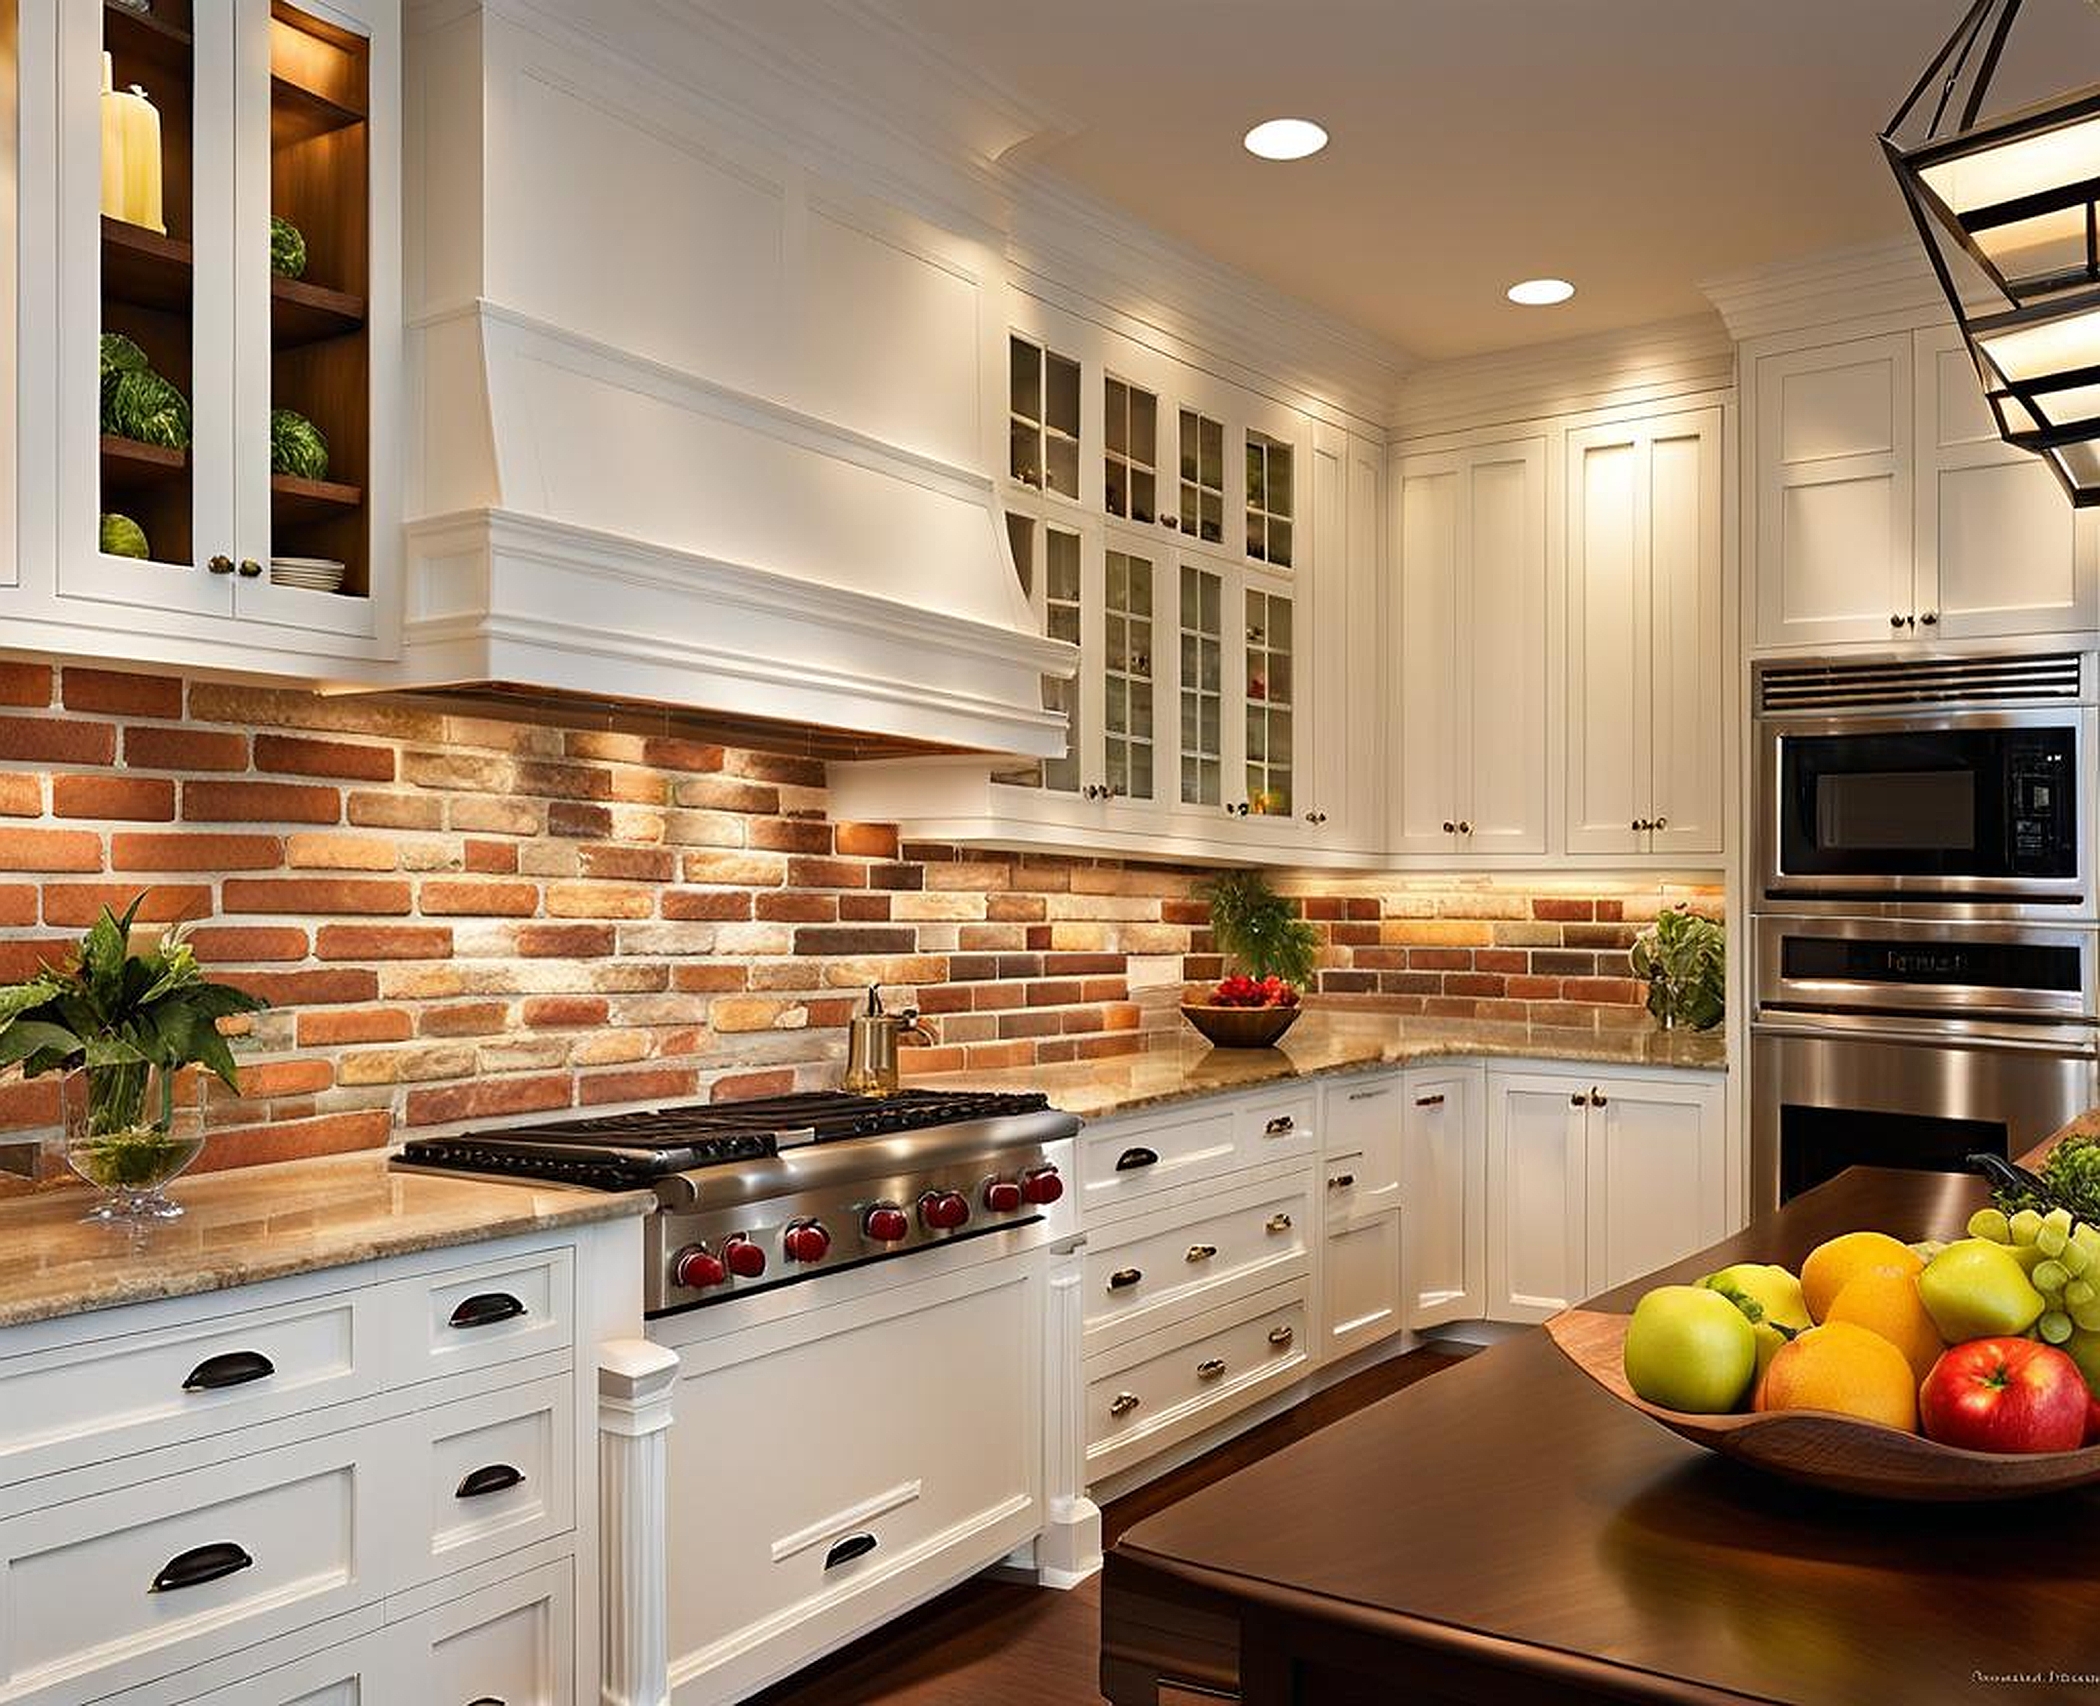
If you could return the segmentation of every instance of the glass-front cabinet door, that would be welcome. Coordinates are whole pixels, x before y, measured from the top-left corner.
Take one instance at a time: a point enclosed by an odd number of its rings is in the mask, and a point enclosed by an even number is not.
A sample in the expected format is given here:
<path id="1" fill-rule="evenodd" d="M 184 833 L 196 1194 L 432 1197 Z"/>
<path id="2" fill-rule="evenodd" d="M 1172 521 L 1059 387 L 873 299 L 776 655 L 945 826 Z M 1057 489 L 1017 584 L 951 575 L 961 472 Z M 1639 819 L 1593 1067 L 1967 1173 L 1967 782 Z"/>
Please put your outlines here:
<path id="1" fill-rule="evenodd" d="M 1153 656 L 1158 578 L 1153 561 L 1110 544 L 1105 553 L 1101 659 L 1103 754 L 1101 782 L 1107 799 L 1148 805 L 1155 797 L 1155 677 Z"/>
<path id="2" fill-rule="evenodd" d="M 1243 802 L 1246 816 L 1289 818 L 1293 814 L 1296 770 L 1294 720 L 1296 655 L 1292 597 L 1250 585 L 1244 590 L 1244 658 L 1245 729 Z"/>
<path id="3" fill-rule="evenodd" d="M 1178 801 L 1182 807 L 1216 813 L 1224 808 L 1225 576 L 1221 571 L 1186 557 L 1179 566 L 1178 679 L 1180 753 Z"/>
<path id="4" fill-rule="evenodd" d="M 1016 333 L 1009 336 L 1009 477 L 1019 485 L 1076 501 L 1080 492 L 1081 372 L 1079 360 Z"/>

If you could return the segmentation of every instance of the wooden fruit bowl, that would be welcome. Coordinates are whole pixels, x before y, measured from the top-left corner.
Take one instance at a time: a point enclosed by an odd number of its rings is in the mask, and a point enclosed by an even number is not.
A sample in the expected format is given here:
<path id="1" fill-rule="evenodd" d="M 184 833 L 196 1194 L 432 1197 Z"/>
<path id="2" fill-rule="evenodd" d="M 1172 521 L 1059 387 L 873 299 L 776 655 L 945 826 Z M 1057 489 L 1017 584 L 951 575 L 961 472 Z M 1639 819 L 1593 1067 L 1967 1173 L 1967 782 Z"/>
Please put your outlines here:
<path id="1" fill-rule="evenodd" d="M 2013 1498 L 2056 1492 L 2100 1481 L 2100 1446 L 2047 1454 L 1996 1454 L 1951 1447 L 1880 1424 L 1821 1411 L 1800 1410 L 1712 1415 L 1685 1414 L 1648 1403 L 1634 1394 L 1623 1373 L 1623 1344 L 1630 1317 L 1572 1308 L 1549 1319 L 1545 1329 L 1558 1348 L 1583 1372 L 1619 1399 L 1687 1440 L 1784 1478 L 1831 1490 L 1913 1502 L 1953 1502 Z"/>
<path id="2" fill-rule="evenodd" d="M 1272 1047 L 1301 1015 L 1303 1006 L 1237 1007 L 1194 1003 L 1184 1001 L 1180 1009 L 1184 1017 L 1215 1047 L 1244 1048 Z"/>

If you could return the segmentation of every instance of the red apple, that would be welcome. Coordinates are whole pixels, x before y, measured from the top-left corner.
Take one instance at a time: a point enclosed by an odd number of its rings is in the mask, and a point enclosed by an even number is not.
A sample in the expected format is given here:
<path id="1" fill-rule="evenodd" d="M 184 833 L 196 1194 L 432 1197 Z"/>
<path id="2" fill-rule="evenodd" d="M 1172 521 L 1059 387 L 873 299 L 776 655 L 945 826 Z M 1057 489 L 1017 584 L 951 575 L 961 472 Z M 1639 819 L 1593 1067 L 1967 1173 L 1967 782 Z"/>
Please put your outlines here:
<path id="1" fill-rule="evenodd" d="M 2084 1440 L 2085 1445 L 2100 1445 L 2100 1394 L 2089 1394 L 2087 1419 Z"/>
<path id="2" fill-rule="evenodd" d="M 1931 1439 L 1951 1446 L 2000 1453 L 2034 1453 L 2077 1449 L 2085 1437 L 2092 1400 L 2076 1364 L 2057 1348 L 2024 1338 L 1995 1337 L 1958 1344 L 1942 1354 L 1922 1384 L 1919 1397 L 1923 1432 Z"/>

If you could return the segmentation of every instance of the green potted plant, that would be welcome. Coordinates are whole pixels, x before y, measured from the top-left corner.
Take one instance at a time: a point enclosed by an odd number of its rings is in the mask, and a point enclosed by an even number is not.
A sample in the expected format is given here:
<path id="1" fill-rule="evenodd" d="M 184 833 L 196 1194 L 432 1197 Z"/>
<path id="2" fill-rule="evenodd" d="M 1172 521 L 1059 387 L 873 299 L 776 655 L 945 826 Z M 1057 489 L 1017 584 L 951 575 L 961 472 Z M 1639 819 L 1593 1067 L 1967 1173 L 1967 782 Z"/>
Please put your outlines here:
<path id="1" fill-rule="evenodd" d="M 1223 871 L 1195 885 L 1194 896 L 1208 903 L 1212 933 L 1219 951 L 1240 968 L 1217 983 L 1202 1000 L 1183 1000 L 1182 1015 L 1216 1047 L 1272 1047 L 1299 1017 L 1301 989 L 1312 980 L 1320 941 L 1314 926 L 1300 917 L 1294 903 L 1276 892 L 1259 871 Z"/>
<path id="2" fill-rule="evenodd" d="M 1635 941 L 1631 955 L 1633 973 L 1648 984 L 1647 1008 L 1663 1028 L 1710 1029 L 1722 1020 L 1725 1002 L 1725 932 L 1722 925 L 1681 905 L 1664 911 Z"/>
<path id="3" fill-rule="evenodd" d="M 183 1213 L 162 1188 L 194 1160 L 203 1145 L 201 1111 L 175 1107 L 176 1076 L 187 1066 L 200 1066 L 237 1091 L 237 1066 L 216 1021 L 265 1007 L 263 999 L 205 978 L 181 926 L 166 932 L 149 952 L 131 953 L 130 934 L 143 894 L 119 917 L 105 907 L 73 956 L 22 984 L 0 988 L 0 1069 L 19 1065 L 25 1078 L 60 1071 L 66 1159 L 75 1172 L 103 1193 L 89 1218 L 129 1221 L 171 1218 Z"/>

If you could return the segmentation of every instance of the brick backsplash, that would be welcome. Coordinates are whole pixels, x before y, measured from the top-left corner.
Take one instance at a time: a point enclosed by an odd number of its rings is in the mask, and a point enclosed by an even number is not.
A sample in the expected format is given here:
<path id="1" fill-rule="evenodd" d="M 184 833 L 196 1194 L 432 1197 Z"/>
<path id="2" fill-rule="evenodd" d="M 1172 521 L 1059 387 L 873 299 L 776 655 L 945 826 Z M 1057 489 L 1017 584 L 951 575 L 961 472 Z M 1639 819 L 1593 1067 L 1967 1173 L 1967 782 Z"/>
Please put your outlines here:
<path id="1" fill-rule="evenodd" d="M 208 1086 L 206 1168 L 384 1145 L 399 1129 L 676 1098 L 761 1094 L 836 1084 L 847 1019 L 868 983 L 926 1013 L 938 1046 L 906 1051 L 908 1070 L 994 1069 L 1128 1052 L 1177 1033 L 1181 984 L 1221 973 L 1189 869 L 901 844 L 894 828 L 830 818 L 820 762 L 684 738 L 458 715 L 420 699 L 354 698 L 27 662 L 0 662 L 0 982 L 67 952 L 100 907 L 146 892 L 143 920 L 189 920 L 206 966 L 272 1002 L 239 1040 L 242 1095 Z M 1624 961 L 1633 921 L 1671 898 L 1653 887 L 1533 895 L 1468 885 L 1305 879 L 1295 886 L 1326 939 L 1318 1000 L 1426 1012 L 1530 1016 L 1589 1025 L 1642 1023 Z M 56 1080 L 0 1075 L 1 1156 L 32 1145 L 42 1179 L 58 1179 Z"/>

